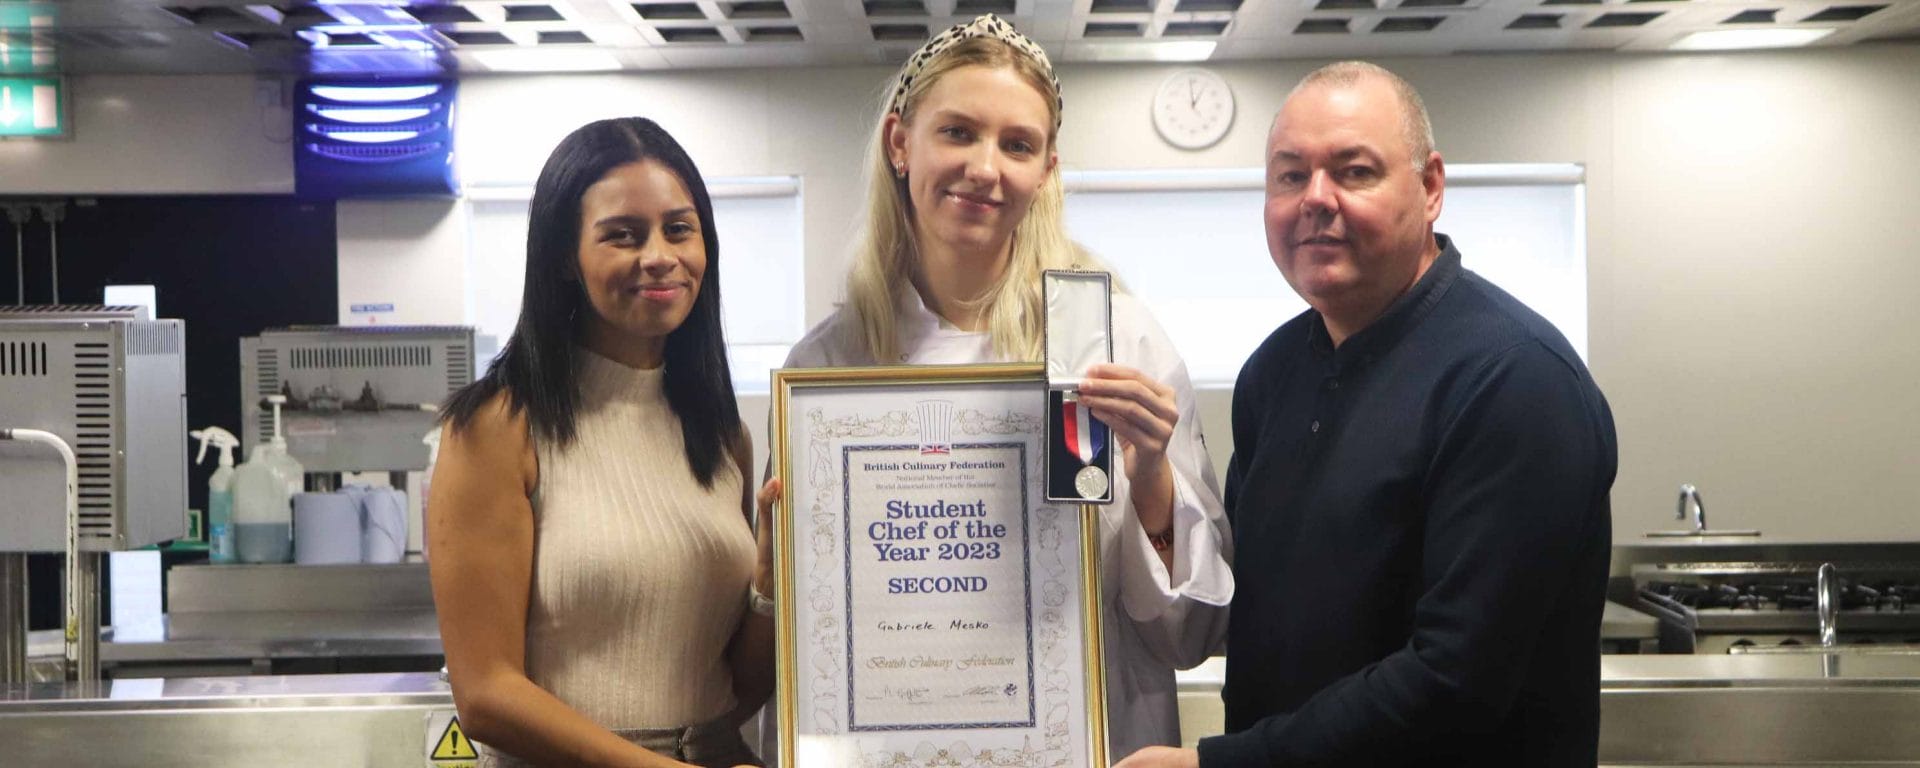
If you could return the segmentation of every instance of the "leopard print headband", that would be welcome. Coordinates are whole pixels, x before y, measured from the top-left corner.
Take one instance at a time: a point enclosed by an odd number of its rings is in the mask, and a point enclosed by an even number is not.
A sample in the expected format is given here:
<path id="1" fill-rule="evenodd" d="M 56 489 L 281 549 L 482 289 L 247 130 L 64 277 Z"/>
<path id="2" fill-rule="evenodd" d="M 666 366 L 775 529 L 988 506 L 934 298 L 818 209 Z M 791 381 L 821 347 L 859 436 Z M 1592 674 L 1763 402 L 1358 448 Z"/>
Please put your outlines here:
<path id="1" fill-rule="evenodd" d="M 1018 32 L 1012 25 L 992 14 L 986 14 L 975 18 L 970 22 L 952 27 L 930 39 L 910 57 L 900 72 L 889 105 L 889 112 L 902 116 L 906 94 L 914 81 L 928 62 L 960 42 L 971 38 L 988 37 L 1000 40 L 1038 63 L 1052 83 L 1056 96 L 1056 117 L 1054 129 L 1058 130 L 1064 105 L 1059 82 L 1044 50 L 1030 39 Z"/>

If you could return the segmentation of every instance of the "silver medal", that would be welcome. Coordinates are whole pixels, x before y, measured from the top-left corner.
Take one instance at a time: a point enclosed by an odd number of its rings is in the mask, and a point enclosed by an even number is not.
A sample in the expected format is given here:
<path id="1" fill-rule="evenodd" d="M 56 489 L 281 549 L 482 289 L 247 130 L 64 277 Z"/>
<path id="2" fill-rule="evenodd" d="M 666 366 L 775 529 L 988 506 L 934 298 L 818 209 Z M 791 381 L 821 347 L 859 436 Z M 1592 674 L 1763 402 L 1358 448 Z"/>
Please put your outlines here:
<path id="1" fill-rule="evenodd" d="M 1087 466 L 1079 470 L 1074 479 L 1075 488 L 1082 498 L 1090 500 L 1105 498 L 1109 488 L 1109 480 L 1106 473 L 1097 466 Z"/>

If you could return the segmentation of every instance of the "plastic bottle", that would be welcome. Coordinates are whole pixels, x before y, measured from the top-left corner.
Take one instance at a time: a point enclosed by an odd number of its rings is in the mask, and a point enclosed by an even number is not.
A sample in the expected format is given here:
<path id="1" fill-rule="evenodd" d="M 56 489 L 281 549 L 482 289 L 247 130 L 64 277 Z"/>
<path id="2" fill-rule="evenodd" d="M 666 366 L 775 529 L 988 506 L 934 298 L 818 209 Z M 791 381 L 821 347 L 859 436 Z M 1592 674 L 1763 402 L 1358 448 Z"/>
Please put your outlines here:
<path id="1" fill-rule="evenodd" d="M 233 526 L 233 479 L 235 474 L 233 452 L 239 445 L 238 437 L 215 425 L 188 433 L 201 442 L 195 463 L 203 463 L 210 443 L 219 449 L 218 467 L 209 480 L 207 531 L 210 562 L 218 565 L 236 562 L 235 537 Z"/>
<path id="2" fill-rule="evenodd" d="M 232 480 L 234 548 L 239 561 L 249 563 L 286 563 L 291 557 L 291 497 L 285 482 L 271 460 L 275 450 L 271 444 L 255 445 L 245 463 L 236 468 Z"/>

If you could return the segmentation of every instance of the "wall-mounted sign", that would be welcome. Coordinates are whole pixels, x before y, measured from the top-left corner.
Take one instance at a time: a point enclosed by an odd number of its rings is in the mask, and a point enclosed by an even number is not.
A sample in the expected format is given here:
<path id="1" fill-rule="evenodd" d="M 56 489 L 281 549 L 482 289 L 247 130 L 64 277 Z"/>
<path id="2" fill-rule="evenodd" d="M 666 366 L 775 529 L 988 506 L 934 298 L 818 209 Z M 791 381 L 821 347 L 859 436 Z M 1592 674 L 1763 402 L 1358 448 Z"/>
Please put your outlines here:
<path id="1" fill-rule="evenodd" d="M 66 135 L 68 130 L 66 95 L 64 84 L 59 77 L 0 77 L 0 137 L 56 137 Z"/>

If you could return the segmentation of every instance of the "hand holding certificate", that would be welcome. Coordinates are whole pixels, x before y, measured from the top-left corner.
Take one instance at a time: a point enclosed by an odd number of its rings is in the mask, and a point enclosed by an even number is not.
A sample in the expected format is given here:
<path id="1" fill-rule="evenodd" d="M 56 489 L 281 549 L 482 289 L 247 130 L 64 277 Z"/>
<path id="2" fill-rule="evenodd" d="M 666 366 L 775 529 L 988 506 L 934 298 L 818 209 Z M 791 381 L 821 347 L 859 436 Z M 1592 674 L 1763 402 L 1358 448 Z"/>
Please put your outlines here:
<path id="1" fill-rule="evenodd" d="M 1046 383 L 1040 367 L 1030 365 L 779 371 L 775 380 L 776 459 L 785 490 L 777 529 L 781 742 L 784 766 L 888 765 L 1086 766 L 1106 763 L 1090 508 L 1045 502 Z"/>

